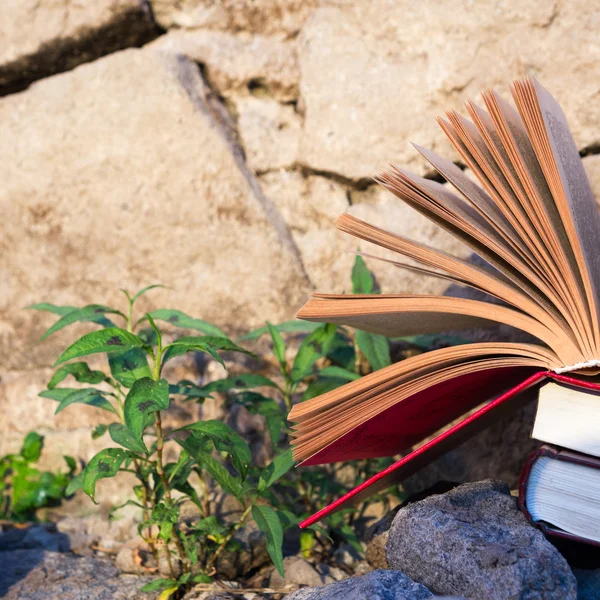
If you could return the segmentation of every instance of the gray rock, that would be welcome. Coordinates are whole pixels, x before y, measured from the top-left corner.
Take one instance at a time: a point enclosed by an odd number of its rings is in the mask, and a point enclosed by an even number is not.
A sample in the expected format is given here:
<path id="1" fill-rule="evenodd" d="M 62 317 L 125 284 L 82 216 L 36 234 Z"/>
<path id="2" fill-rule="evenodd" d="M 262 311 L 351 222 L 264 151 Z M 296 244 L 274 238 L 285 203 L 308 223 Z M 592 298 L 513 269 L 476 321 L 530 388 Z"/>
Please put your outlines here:
<path id="1" fill-rule="evenodd" d="M 78 558 L 70 554 L 35 550 L 18 550 L 13 552 L 4 552 L 0 554 L 0 562 L 2 569 L 0 575 L 0 595 L 8 600 L 24 599 L 33 600 L 53 600 L 57 598 L 64 600 L 139 600 L 155 598 L 156 594 L 151 595 L 139 592 L 140 588 L 151 579 L 147 578 L 128 576 L 119 576 L 117 568 L 109 561 L 104 559 Z"/>
<path id="2" fill-rule="evenodd" d="M 375 569 L 389 569 L 386 554 L 386 546 L 391 525 L 400 507 L 397 507 L 390 511 L 366 530 L 365 539 L 367 543 L 365 554 L 365 559 L 370 566 Z"/>
<path id="3" fill-rule="evenodd" d="M 233 539 L 239 545 L 239 549 L 233 550 L 226 550 L 222 552 L 215 566 L 220 577 L 233 580 L 246 575 L 269 563 L 270 559 L 267 549 L 265 535 L 255 525 L 251 523 L 236 532 Z"/>
<path id="4" fill-rule="evenodd" d="M 518 509 L 506 483 L 489 481 L 462 485 L 443 495 L 431 496 L 422 501 L 409 505 L 398 512 L 391 527 L 386 550 L 388 563 L 391 568 L 398 569 L 440 594 L 462 594 L 469 598 L 547 600 L 574 600 L 576 596 L 576 581 L 565 560 L 540 532 L 531 526 Z"/>
<path id="5" fill-rule="evenodd" d="M 12 528 L 0 534 L 0 552 L 19 550 L 34 550 L 65 551 L 70 549 L 70 541 L 68 537 L 61 533 L 57 532 L 53 525 L 47 525 L 41 524 L 32 526 L 25 528 Z"/>
<path id="6" fill-rule="evenodd" d="M 286 600 L 414 600 L 419 600 L 433 597 L 432 593 L 424 586 L 413 581 L 399 571 L 378 570 L 362 576 L 350 578 L 343 581 L 316 588 L 305 588 L 297 591 L 286 597 Z"/>
<path id="7" fill-rule="evenodd" d="M 319 569 L 316 568 L 306 560 L 298 556 L 292 556 L 284 558 L 284 569 L 285 577 L 281 577 L 278 572 L 274 570 L 271 575 L 269 582 L 269 587 L 274 588 L 281 588 L 287 585 L 293 584 L 314 587 L 334 583 L 337 578 L 330 573 L 330 569 L 324 568 L 327 565 L 318 565 Z"/>
<path id="8" fill-rule="evenodd" d="M 600 569 L 574 569 L 573 573 L 576 577 L 578 594 L 577 595 L 578 600 L 600 600 Z"/>

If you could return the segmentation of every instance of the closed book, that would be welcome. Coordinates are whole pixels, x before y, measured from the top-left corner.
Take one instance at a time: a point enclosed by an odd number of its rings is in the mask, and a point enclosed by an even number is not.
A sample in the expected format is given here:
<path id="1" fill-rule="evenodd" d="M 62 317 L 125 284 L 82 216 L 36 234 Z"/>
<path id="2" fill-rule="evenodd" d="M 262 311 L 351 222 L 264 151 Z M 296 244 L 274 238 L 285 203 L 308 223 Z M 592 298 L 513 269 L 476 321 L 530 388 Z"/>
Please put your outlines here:
<path id="1" fill-rule="evenodd" d="M 545 444 L 532 454 L 523 471 L 519 486 L 519 505 L 528 520 L 546 534 L 584 543 L 600 546 L 600 458 Z"/>

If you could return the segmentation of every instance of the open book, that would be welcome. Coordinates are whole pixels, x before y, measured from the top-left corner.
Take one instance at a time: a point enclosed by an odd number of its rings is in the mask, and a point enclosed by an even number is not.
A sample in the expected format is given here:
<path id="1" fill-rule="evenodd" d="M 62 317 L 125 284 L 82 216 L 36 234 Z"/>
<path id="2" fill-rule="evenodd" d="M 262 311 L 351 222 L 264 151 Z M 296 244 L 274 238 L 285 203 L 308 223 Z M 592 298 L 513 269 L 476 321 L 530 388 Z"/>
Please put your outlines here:
<path id="1" fill-rule="evenodd" d="M 593 389 L 598 384 L 585 382 L 585 377 L 600 373 L 600 217 L 576 146 L 560 106 L 536 80 L 522 80 L 510 86 L 516 109 L 492 90 L 483 93 L 484 109 L 469 101 L 466 107 L 470 120 L 453 111 L 438 122 L 480 185 L 453 163 L 417 145 L 416 149 L 455 189 L 395 167 L 377 177 L 377 181 L 404 202 L 459 239 L 490 264 L 486 269 L 381 229 L 345 213 L 336 221 L 340 230 L 398 254 L 412 262 L 392 261 L 395 265 L 476 289 L 500 300 L 499 304 L 463 298 L 414 294 L 350 295 L 315 294 L 298 313 L 299 318 L 345 325 L 392 337 L 471 328 L 500 323 L 528 332 L 538 343 L 474 343 L 436 350 L 397 363 L 294 407 L 288 417 L 294 424 L 293 457 L 306 465 L 403 453 L 487 399 L 494 400 L 302 524 L 306 526 L 349 501 L 381 489 L 406 476 L 456 444 L 513 405 L 518 392 L 548 377 Z"/>

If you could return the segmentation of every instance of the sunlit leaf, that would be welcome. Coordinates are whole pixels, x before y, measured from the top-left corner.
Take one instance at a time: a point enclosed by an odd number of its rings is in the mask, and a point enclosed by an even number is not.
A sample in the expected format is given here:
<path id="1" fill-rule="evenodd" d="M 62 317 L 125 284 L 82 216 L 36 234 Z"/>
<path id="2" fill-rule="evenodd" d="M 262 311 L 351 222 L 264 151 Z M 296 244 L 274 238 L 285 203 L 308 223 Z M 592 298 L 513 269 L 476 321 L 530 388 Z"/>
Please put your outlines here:
<path id="1" fill-rule="evenodd" d="M 37 462 L 40 457 L 43 447 L 44 437 L 34 432 L 30 432 L 25 436 L 20 453 L 25 460 L 29 462 Z"/>
<path id="2" fill-rule="evenodd" d="M 107 448 L 96 454 L 89 462 L 83 472 L 82 485 L 83 491 L 95 502 L 95 495 L 96 483 L 101 479 L 114 477 L 118 472 L 122 464 L 127 457 L 127 452 L 118 448 Z"/>
<path id="3" fill-rule="evenodd" d="M 374 293 L 374 287 L 375 281 L 373 276 L 367 267 L 363 259 L 360 255 L 356 255 L 351 275 L 352 287 L 352 292 L 355 294 L 369 294 Z"/>
<path id="4" fill-rule="evenodd" d="M 83 362 L 76 362 L 61 366 L 54 374 L 48 384 L 48 388 L 52 389 L 70 375 L 74 377 L 76 381 L 83 383 L 97 384 L 107 380 L 107 376 L 102 371 L 90 369 L 87 363 Z"/>
<path id="5" fill-rule="evenodd" d="M 141 339 L 135 335 L 119 328 L 107 328 L 102 330 L 89 333 L 79 339 L 66 349 L 56 362 L 55 366 L 77 357 L 89 355 L 96 353 L 105 352 L 124 351 L 133 348 L 140 348 L 144 345 Z"/>
<path id="6" fill-rule="evenodd" d="M 273 326 L 279 333 L 309 333 L 320 327 L 320 324 L 301 320 L 292 320 L 273 325 Z M 262 336 L 269 333 L 269 328 L 265 326 L 247 333 L 238 339 L 241 341 L 251 341 L 259 339 Z"/>
<path id="7" fill-rule="evenodd" d="M 135 382 L 126 397 L 124 404 L 124 410 L 125 424 L 135 438 L 141 439 L 146 422 L 147 417 L 150 413 L 168 409 L 169 405 L 169 386 L 166 379 L 162 379 L 157 382 L 150 378 L 146 377 Z"/>
<path id="8" fill-rule="evenodd" d="M 130 389 L 136 381 L 145 377 L 151 377 L 152 373 L 148 363 L 147 354 L 140 348 L 132 348 L 123 352 L 110 352 L 108 356 L 111 373 L 115 380 L 125 387 Z"/>
<path id="9" fill-rule="evenodd" d="M 111 423 L 108 428 L 109 434 L 112 440 L 118 444 L 134 452 L 145 454 L 148 451 L 142 439 L 135 437 L 131 432 L 128 427 L 120 423 Z"/>
<path id="10" fill-rule="evenodd" d="M 44 333 L 41 339 L 41 341 L 67 326 L 77 322 L 94 322 L 103 324 L 110 327 L 113 324 L 103 315 L 108 314 L 118 314 L 123 316 L 121 312 L 106 306 L 93 304 L 77 309 L 75 309 L 65 314 Z"/>
<path id="11" fill-rule="evenodd" d="M 227 335 L 220 329 L 214 325 L 205 321 L 191 317 L 181 311 L 172 309 L 159 309 L 149 313 L 153 319 L 167 322 L 179 328 L 195 330 L 208 335 L 227 338 Z"/>

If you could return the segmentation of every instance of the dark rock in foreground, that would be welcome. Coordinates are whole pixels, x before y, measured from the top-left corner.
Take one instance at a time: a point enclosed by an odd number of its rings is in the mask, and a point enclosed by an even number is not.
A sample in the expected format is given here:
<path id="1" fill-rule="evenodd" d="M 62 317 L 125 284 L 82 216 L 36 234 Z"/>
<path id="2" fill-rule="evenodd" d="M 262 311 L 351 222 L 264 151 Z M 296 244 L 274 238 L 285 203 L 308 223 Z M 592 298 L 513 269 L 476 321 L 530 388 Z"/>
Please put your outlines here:
<path id="1" fill-rule="evenodd" d="M 396 516 L 390 530 L 386 550 L 388 563 L 391 568 L 400 570 L 415 581 L 419 581 L 437 594 L 455 594 L 475 599 L 498 600 L 575 600 L 577 587 L 576 580 L 566 561 L 538 530 L 532 527 L 517 508 L 515 499 L 511 497 L 507 483 L 487 481 L 462 485 L 445 494 L 430 497 L 401 509 Z"/>
<path id="2" fill-rule="evenodd" d="M 307 588 L 301 589 L 287 596 L 285 600 L 420 600 L 432 598 L 433 594 L 424 586 L 413 581 L 400 572 L 387 570 L 379 570 L 359 577 L 355 577 L 320 587 Z"/>
<path id="3" fill-rule="evenodd" d="M 0 561 L 2 566 L 0 580 L 3 596 L 7 600 L 27 599 L 32 600 L 108 600 L 149 600 L 157 595 L 138 592 L 140 588 L 151 579 L 131 576 L 120 576 L 118 571 L 110 560 L 85 557 L 79 558 L 71 554 L 39 550 L 17 550 L 12 552 L 0 552 Z"/>

